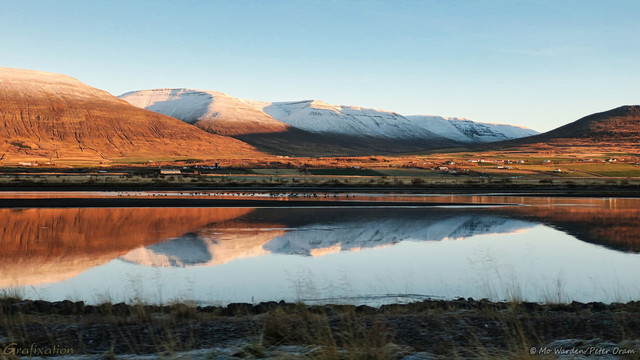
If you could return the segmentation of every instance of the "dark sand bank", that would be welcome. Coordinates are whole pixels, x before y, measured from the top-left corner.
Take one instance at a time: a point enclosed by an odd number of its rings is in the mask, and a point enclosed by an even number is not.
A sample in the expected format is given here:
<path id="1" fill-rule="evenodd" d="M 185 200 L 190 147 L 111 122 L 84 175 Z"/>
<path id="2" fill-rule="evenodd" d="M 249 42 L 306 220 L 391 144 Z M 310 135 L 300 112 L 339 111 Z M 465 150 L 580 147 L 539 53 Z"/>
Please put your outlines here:
<path id="1" fill-rule="evenodd" d="M 165 176 L 89 174 L 0 174 L 0 191 L 65 191 L 102 191 L 205 190 L 240 190 L 267 191 L 271 190 L 294 191 L 358 191 L 452 193 L 457 194 L 497 192 L 524 195 L 530 194 L 556 196 L 640 196 L 640 178 L 609 178 L 605 177 L 583 178 L 566 177 L 540 178 L 461 176 L 440 177 L 378 176 L 328 176 L 314 175 L 292 176 L 249 175 L 203 176 L 187 175 Z"/>

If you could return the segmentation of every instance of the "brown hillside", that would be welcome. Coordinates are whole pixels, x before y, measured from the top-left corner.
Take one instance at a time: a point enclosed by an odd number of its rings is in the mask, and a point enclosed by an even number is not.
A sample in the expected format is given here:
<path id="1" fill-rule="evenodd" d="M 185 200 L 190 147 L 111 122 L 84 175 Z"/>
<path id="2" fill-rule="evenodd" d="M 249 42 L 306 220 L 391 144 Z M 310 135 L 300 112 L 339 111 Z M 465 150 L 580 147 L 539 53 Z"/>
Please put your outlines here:
<path id="1" fill-rule="evenodd" d="M 521 146 L 539 147 L 543 146 L 564 147 L 595 147 L 639 149 L 640 143 L 640 106 L 623 106 L 607 111 L 590 115 L 558 128 L 542 134 L 513 140 L 477 146 L 478 148 L 491 149 Z"/>
<path id="2" fill-rule="evenodd" d="M 574 139 L 587 142 L 590 141 L 596 142 L 617 143 L 640 143 L 640 106 L 623 106 L 618 108 L 604 112 L 593 114 L 585 117 L 549 132 L 527 138 L 531 140 L 548 140 L 561 138 L 566 139 Z"/>
<path id="3" fill-rule="evenodd" d="M 164 158 L 168 157 L 225 158 L 252 157 L 262 155 L 251 146 L 238 140 L 208 133 L 170 117 L 135 107 L 103 91 L 96 89 L 68 76 L 27 70 L 0 68 L 0 161 L 6 163 L 13 161 L 45 158 L 54 160 L 79 160 L 102 161 L 120 158 Z"/>

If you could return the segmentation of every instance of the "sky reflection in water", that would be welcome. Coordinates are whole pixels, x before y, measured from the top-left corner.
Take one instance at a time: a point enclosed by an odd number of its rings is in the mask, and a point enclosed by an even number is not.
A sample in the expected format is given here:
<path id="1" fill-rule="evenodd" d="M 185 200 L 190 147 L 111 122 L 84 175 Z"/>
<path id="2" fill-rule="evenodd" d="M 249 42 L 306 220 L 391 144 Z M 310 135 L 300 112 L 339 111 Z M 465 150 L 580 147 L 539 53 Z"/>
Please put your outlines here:
<path id="1" fill-rule="evenodd" d="M 47 209 L 3 210 L 1 227 L 4 251 L 0 267 L 2 287 L 20 286 L 27 297 L 51 300 L 71 299 L 92 302 L 141 300 L 151 302 L 195 300 L 202 304 L 277 300 L 369 304 L 410 301 L 426 297 L 445 298 L 464 297 L 542 301 L 622 301 L 640 298 L 638 238 L 633 229 L 638 219 L 638 199 L 623 199 L 613 207 L 608 199 L 566 199 L 529 198 L 527 206 L 488 208 L 369 208 L 361 209 L 339 208 L 213 208 Z"/>

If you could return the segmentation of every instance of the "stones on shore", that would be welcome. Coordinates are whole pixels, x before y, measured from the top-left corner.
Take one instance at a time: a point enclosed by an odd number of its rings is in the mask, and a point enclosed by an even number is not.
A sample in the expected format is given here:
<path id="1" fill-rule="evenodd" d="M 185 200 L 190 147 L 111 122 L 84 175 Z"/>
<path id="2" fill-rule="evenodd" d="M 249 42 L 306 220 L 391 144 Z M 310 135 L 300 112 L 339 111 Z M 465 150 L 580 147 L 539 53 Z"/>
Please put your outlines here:
<path id="1" fill-rule="evenodd" d="M 87 305 L 82 301 L 73 302 L 69 300 L 59 301 L 0 299 L 0 314 L 47 314 L 70 315 L 97 314 L 128 315 L 141 309 L 147 313 L 210 313 L 220 316 L 232 317 L 256 315 L 267 313 L 279 308 L 285 312 L 290 312 L 304 306 L 311 313 L 330 315 L 337 313 L 351 312 L 363 315 L 386 314 L 398 313 L 413 314 L 435 311 L 484 310 L 503 310 L 512 309 L 524 312 L 599 312 L 640 311 L 640 301 L 632 301 L 625 303 L 616 303 L 606 304 L 599 302 L 592 302 L 588 303 L 574 302 L 566 304 L 543 304 L 528 302 L 494 302 L 486 299 L 478 300 L 461 298 L 453 300 L 427 300 L 403 304 L 386 304 L 377 308 L 366 305 L 332 304 L 322 305 L 306 305 L 302 303 L 288 303 L 284 301 L 268 301 L 255 304 L 245 303 L 231 303 L 225 306 L 192 306 L 180 303 L 167 305 L 126 304 L 126 303 Z"/>

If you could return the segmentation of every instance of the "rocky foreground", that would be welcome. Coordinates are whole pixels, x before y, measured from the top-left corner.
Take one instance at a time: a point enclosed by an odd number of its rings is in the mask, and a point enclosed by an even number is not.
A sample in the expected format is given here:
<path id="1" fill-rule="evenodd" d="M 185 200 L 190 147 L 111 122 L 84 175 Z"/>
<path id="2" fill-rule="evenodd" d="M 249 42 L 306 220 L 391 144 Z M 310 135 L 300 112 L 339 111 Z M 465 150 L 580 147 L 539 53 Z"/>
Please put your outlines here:
<path id="1" fill-rule="evenodd" d="M 231 304 L 225 307 L 200 307 L 178 304 L 164 306 L 115 304 L 93 306 L 71 301 L 56 302 L 4 299 L 0 301 L 0 359 L 61 357 L 79 359 L 110 358 L 179 359 L 286 358 L 314 358 L 323 359 L 346 358 L 398 359 L 501 358 L 601 358 L 640 359 L 640 302 L 606 304 L 600 303 L 542 304 L 528 303 L 501 303 L 463 299 L 449 301 L 433 300 L 403 305 L 386 305 L 376 308 L 367 306 L 337 305 L 310 306 L 302 304 L 269 302 L 256 304 Z"/>

